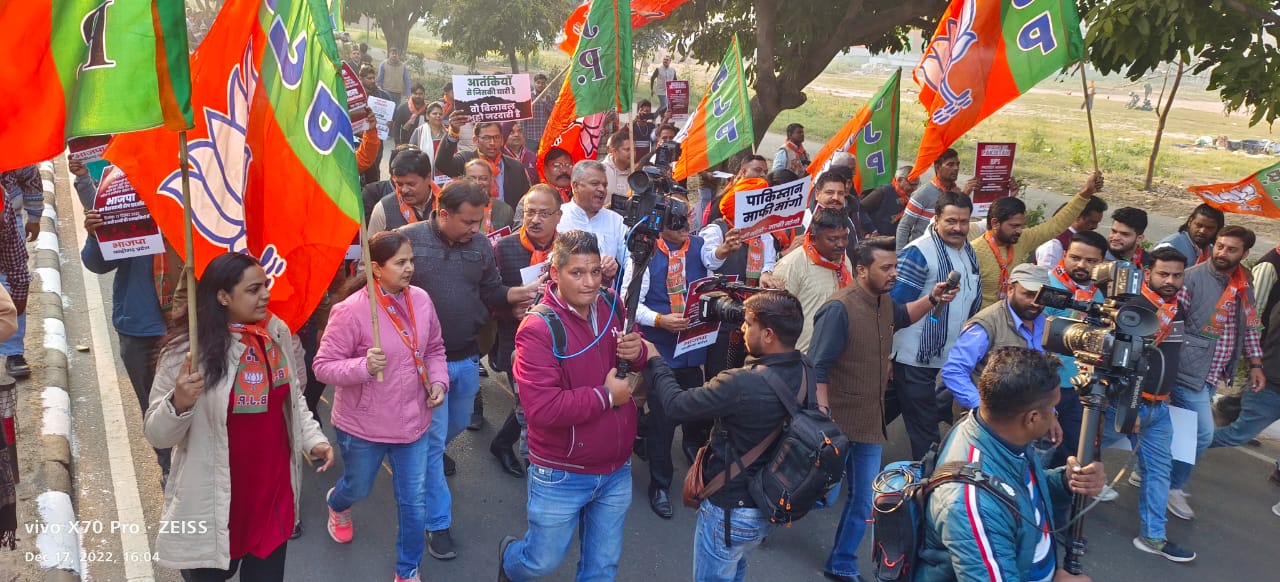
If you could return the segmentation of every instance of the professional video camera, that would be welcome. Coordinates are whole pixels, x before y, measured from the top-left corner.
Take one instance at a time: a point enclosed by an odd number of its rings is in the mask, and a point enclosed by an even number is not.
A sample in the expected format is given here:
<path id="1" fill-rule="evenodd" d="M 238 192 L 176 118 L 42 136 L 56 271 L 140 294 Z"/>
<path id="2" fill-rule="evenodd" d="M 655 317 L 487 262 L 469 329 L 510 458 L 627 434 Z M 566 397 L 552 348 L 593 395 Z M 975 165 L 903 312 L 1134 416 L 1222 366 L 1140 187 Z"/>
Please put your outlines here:
<path id="1" fill-rule="evenodd" d="M 712 322 L 719 322 L 736 325 L 740 325 L 745 319 L 745 312 L 743 306 L 743 302 L 752 295 L 765 290 L 764 288 L 749 286 L 744 283 L 731 281 L 722 275 L 718 275 L 703 289 L 714 289 L 700 296 L 699 315 L 703 321 Z"/>
<path id="2" fill-rule="evenodd" d="M 1153 338 L 1159 327 L 1159 319 L 1155 311 L 1129 303 L 1142 294 L 1143 274 L 1141 267 L 1126 261 L 1116 261 L 1095 267 L 1093 278 L 1107 297 L 1103 302 L 1077 301 L 1071 292 L 1044 286 L 1037 295 L 1036 303 L 1050 308 L 1072 310 L 1082 313 L 1082 318 L 1047 317 L 1043 339 L 1044 350 L 1076 358 L 1078 373 L 1072 381 L 1084 408 L 1080 439 L 1076 456 L 1081 466 L 1087 465 L 1100 455 L 1099 435 L 1108 401 L 1114 405 L 1116 412 L 1116 431 L 1123 433 L 1136 433 L 1142 386 L 1148 379 L 1150 357 L 1158 355 Z M 1071 538 L 1063 568 L 1074 575 L 1082 572 L 1080 561 L 1086 545 L 1083 533 L 1083 513 L 1090 499 L 1077 495 L 1073 503 Z"/>
<path id="3" fill-rule="evenodd" d="M 624 224 L 630 228 L 627 238 L 631 262 L 638 271 L 646 270 L 660 233 L 665 229 L 679 230 L 688 227 L 688 207 L 686 203 L 670 196 L 674 193 L 685 194 L 685 189 L 676 184 L 671 175 L 671 166 L 681 155 L 680 144 L 669 142 L 658 147 L 645 158 L 656 157 L 657 164 L 632 173 L 627 178 L 631 195 L 613 195 L 610 208 L 623 216 Z M 624 332 L 629 333 L 635 326 L 635 316 L 640 299 L 640 288 L 643 278 L 635 275 L 626 291 L 625 300 L 627 319 L 624 323 Z M 619 359 L 617 367 L 619 377 L 624 377 L 630 368 L 630 362 Z"/>

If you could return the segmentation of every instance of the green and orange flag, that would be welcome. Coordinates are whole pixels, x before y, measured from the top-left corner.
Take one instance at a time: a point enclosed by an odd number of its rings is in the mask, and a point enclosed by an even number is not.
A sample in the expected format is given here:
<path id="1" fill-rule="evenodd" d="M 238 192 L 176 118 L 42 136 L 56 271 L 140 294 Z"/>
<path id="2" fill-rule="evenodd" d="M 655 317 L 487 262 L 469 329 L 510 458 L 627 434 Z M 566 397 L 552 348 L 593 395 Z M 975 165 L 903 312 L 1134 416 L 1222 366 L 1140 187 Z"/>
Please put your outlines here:
<path id="1" fill-rule="evenodd" d="M 885 84 L 831 140 L 815 155 L 807 171 L 815 180 L 821 172 L 829 168 L 832 156 L 838 151 L 847 152 L 857 160 L 858 167 L 854 177 L 854 191 L 859 193 L 891 183 L 897 166 L 897 154 L 900 104 L 900 84 L 901 70 L 897 69 Z"/>
<path id="2" fill-rule="evenodd" d="M 202 44 L 192 55 L 192 102 L 196 112 L 195 127 L 189 131 L 190 183 L 195 271 L 198 277 L 211 259 L 225 252 L 244 252 L 258 257 L 269 279 L 272 311 L 296 331 L 305 322 L 331 282 L 357 232 L 361 209 L 353 134 L 326 0 L 227 0 Z M 104 156 L 124 171 L 167 238 L 180 255 L 185 252 L 178 135 L 162 129 L 115 135 Z"/>
<path id="3" fill-rule="evenodd" d="M 682 180 L 722 162 L 738 152 L 752 146 L 754 137 L 747 87 L 739 44 L 735 36 L 709 88 L 675 139 L 682 144 L 682 155 L 674 165 L 672 177 L 676 180 Z"/>
<path id="4" fill-rule="evenodd" d="M 953 0 L 943 15 L 922 60 L 912 74 L 920 89 L 920 101 L 930 113 L 911 177 L 915 177 L 926 171 L 939 155 L 972 127 L 1049 76 L 1082 59 L 1083 41 L 1074 0 Z"/>
<path id="5" fill-rule="evenodd" d="M 67 138 L 134 131 L 161 126 L 177 131 L 190 127 L 192 120 L 186 22 L 183 0 L 124 1 L 84 0 L 0 0 L 0 19 L 6 32 L 0 36 L 0 52 L 7 60 L 0 73 L 0 172 L 53 158 L 64 149 Z"/>
<path id="6" fill-rule="evenodd" d="M 538 165 L 540 173 L 547 152 L 552 148 L 558 148 L 568 152 L 575 163 L 583 159 L 595 159 L 601 142 L 605 112 L 629 109 L 633 94 L 632 81 L 634 74 L 630 12 L 630 0 L 593 0 L 581 29 L 582 33 L 541 141 L 538 152 Z"/>
<path id="7" fill-rule="evenodd" d="M 1236 183 L 1192 186 L 1188 189 L 1197 195 L 1206 203 L 1223 212 L 1254 215 L 1271 218 L 1280 218 L 1280 162 L 1261 170 Z"/>
<path id="8" fill-rule="evenodd" d="M 665 19 L 676 9 L 691 0 L 633 0 L 630 4 L 631 21 L 633 30 L 641 27 L 653 21 Z M 588 1 L 577 7 L 567 20 L 563 28 L 564 39 L 558 43 L 558 47 L 567 54 L 572 55 L 577 45 L 591 2 Z"/>

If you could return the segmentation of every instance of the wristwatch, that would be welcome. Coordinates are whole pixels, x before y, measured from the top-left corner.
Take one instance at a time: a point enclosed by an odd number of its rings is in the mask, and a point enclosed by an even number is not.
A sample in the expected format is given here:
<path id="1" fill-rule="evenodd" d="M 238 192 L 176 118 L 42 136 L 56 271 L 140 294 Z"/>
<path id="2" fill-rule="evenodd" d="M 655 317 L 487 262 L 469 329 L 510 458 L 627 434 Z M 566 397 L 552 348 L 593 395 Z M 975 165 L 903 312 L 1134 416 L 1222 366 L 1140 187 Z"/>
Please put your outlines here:
<path id="1" fill-rule="evenodd" d="M 936 307 L 940 304 L 940 301 L 933 296 L 929 294 L 928 298 L 931 304 Z"/>

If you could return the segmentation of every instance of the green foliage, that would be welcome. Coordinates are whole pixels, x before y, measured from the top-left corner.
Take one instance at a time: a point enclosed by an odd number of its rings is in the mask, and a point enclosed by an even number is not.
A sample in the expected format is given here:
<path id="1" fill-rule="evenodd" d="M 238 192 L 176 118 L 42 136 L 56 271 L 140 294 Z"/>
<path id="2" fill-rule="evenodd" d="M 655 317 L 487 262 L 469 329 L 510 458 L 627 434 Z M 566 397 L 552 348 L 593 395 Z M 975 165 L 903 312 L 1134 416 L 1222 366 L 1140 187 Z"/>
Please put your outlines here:
<path id="1" fill-rule="evenodd" d="M 1029 209 L 1025 214 L 1025 228 L 1031 228 L 1043 222 L 1046 218 L 1045 203 L 1038 203 L 1034 209 Z"/>
<path id="2" fill-rule="evenodd" d="M 1272 125 L 1280 116 L 1280 51 L 1277 47 L 1280 27 L 1279 0 L 1080 0 L 1082 19 L 1088 32 L 1085 39 L 1090 63 L 1102 73 L 1122 72 L 1134 82 L 1168 62 L 1193 63 L 1192 73 L 1210 71 L 1209 90 L 1218 91 L 1228 111 L 1246 110 L 1251 113 L 1250 125 L 1265 121 Z"/>
<path id="3" fill-rule="evenodd" d="M 363 15 L 375 19 L 386 38 L 388 48 L 395 48 L 405 52 L 408 42 L 409 31 L 416 22 L 435 7 L 435 0 L 346 0 L 344 7 L 344 20 L 353 21 Z"/>
<path id="4" fill-rule="evenodd" d="M 500 0 L 452 0 L 438 5 L 429 16 L 429 26 L 445 43 L 441 50 L 442 55 L 458 57 L 473 68 L 479 59 L 492 52 L 507 57 L 514 73 L 519 71 L 517 55 L 530 54 L 550 45 L 574 8 L 563 0 L 524 0 L 517 2 L 507 2 Z"/>

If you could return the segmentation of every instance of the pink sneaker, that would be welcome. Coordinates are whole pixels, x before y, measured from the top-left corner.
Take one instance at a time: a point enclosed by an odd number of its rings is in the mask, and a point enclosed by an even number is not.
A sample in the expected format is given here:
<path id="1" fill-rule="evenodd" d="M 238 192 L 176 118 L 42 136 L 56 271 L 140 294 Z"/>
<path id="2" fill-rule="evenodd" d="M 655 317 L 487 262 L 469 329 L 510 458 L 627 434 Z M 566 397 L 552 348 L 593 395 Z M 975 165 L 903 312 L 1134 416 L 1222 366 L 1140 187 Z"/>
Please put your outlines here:
<path id="1" fill-rule="evenodd" d="M 326 495 L 326 508 L 328 511 L 327 530 L 331 537 L 335 542 L 345 544 L 351 542 L 353 535 L 353 528 L 349 509 L 341 512 L 333 510 L 328 504 L 328 500 L 335 489 L 331 488 Z"/>

